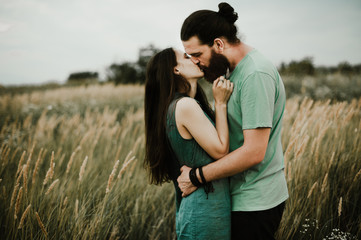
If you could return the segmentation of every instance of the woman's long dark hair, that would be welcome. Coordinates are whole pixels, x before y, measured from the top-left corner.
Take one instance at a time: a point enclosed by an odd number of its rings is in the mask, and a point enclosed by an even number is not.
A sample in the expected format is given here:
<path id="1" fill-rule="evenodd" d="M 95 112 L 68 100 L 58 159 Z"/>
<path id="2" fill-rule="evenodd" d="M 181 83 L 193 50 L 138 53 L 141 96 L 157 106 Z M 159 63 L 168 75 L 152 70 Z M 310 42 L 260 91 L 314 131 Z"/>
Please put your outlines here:
<path id="1" fill-rule="evenodd" d="M 148 170 L 149 174 L 150 183 L 160 185 L 165 182 L 172 180 L 171 168 L 172 164 L 171 162 L 174 157 L 167 138 L 166 131 L 166 117 L 168 108 L 175 95 L 176 92 L 187 94 L 190 90 L 190 85 L 184 77 L 174 74 L 174 69 L 177 65 L 177 61 L 175 51 L 171 48 L 167 48 L 153 56 L 147 66 L 145 89 L 145 103 L 144 101 L 145 114 L 146 153 L 145 154 L 144 167 Z M 214 114 L 201 87 L 198 84 L 195 98 L 200 104 L 203 110 L 214 120 Z"/>

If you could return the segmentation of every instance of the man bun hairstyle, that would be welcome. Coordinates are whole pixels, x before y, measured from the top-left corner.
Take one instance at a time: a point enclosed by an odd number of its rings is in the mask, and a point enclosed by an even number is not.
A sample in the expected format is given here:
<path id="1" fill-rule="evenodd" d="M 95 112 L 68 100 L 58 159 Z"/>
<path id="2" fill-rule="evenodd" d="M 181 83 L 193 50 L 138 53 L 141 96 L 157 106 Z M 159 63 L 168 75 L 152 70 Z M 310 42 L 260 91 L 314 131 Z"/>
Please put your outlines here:
<path id="1" fill-rule="evenodd" d="M 206 44 L 209 46 L 213 46 L 214 40 L 219 37 L 225 37 L 229 43 L 234 44 L 241 42 L 237 36 L 237 28 L 234 23 L 238 18 L 238 14 L 234 10 L 228 3 L 223 2 L 218 5 L 219 11 L 217 12 L 209 10 L 200 10 L 193 13 L 186 18 L 182 26 L 181 31 L 181 41 L 188 41 L 191 37 L 196 36 L 198 37 L 202 44 Z"/>
<path id="2" fill-rule="evenodd" d="M 230 24 L 234 24 L 235 22 L 238 18 L 238 15 L 235 11 L 234 13 L 234 8 L 229 5 L 228 3 L 223 2 L 218 5 L 219 10 L 218 13 L 218 14 L 225 18 Z"/>

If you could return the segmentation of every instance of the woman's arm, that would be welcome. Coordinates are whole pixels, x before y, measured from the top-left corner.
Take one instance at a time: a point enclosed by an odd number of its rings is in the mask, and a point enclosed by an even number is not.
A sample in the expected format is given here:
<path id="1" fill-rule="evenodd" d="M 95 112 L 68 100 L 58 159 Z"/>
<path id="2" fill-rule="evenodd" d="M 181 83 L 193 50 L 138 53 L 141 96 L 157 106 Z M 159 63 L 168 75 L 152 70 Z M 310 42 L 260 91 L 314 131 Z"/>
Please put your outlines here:
<path id="1" fill-rule="evenodd" d="M 228 153 L 229 147 L 229 138 L 227 118 L 227 103 L 233 89 L 233 85 L 229 80 L 221 81 L 218 78 L 213 84 L 213 92 L 215 100 L 216 128 L 206 116 L 201 108 L 195 100 L 191 98 L 183 98 L 177 102 L 176 115 L 177 128 L 183 137 L 188 136 L 193 137 L 202 148 L 214 159 L 219 159 Z"/>
<path id="2" fill-rule="evenodd" d="M 226 155 L 229 151 L 229 133 L 227 117 L 227 104 L 230 96 L 233 90 L 233 84 L 228 80 L 223 80 L 223 77 L 222 80 L 218 79 L 214 82 L 212 87 L 215 104 L 215 119 L 216 129 L 219 138 L 222 144 L 225 148 L 224 150 L 224 154 L 217 159 Z"/>

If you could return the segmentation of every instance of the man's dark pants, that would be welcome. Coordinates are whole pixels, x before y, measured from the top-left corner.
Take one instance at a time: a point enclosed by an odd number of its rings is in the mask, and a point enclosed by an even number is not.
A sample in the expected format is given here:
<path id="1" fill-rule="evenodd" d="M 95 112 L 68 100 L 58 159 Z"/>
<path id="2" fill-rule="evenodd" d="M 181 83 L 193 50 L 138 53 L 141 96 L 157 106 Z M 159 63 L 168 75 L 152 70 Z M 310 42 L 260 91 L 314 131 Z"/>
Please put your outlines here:
<path id="1" fill-rule="evenodd" d="M 281 220 L 285 205 L 285 201 L 279 205 L 273 208 L 267 210 L 259 211 L 252 211 L 248 212 L 240 211 L 232 211 L 231 219 L 232 235 L 232 240 L 236 240 L 240 239 L 247 240 L 263 240 L 274 239 L 274 235 L 278 228 Z"/>

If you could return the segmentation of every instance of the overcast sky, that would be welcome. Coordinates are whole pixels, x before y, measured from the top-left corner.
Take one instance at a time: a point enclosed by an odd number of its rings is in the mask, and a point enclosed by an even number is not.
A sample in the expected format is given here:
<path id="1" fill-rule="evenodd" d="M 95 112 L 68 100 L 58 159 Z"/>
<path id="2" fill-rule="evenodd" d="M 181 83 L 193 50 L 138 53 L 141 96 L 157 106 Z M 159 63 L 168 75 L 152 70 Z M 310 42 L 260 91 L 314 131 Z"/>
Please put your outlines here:
<path id="1" fill-rule="evenodd" d="M 184 19 L 194 11 L 202 9 L 218 10 L 217 4 L 221 1 L 207 0 L 101 0 L 0 0 L 0 85 L 41 83 L 51 81 L 64 82 L 71 72 L 88 71 L 96 71 L 103 75 L 105 68 L 115 62 L 136 61 L 139 49 L 152 43 L 159 48 L 171 47 L 182 48 L 179 33 Z M 307 56 L 312 56 L 316 65 L 334 66 L 343 60 L 353 64 L 361 63 L 361 0 L 304 0 L 300 1 L 286 0 L 246 0 L 228 1 L 239 15 L 237 25 L 244 41 L 262 52 L 277 66 L 283 61 L 300 60 Z"/>

